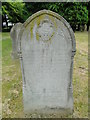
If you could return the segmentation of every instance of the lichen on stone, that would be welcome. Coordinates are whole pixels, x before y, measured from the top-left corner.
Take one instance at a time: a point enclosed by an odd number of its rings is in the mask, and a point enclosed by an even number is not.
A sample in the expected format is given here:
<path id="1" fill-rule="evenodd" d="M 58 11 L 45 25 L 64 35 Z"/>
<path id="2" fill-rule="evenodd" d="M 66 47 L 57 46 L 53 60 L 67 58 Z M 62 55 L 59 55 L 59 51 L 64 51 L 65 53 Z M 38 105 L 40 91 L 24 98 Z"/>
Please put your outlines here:
<path id="1" fill-rule="evenodd" d="M 35 20 L 32 20 L 30 23 L 30 31 L 31 41 L 33 38 L 33 31 Z"/>
<path id="2" fill-rule="evenodd" d="M 54 17 L 50 15 L 46 14 L 42 14 L 44 15 L 41 15 L 37 17 L 30 22 L 30 31 L 31 41 L 33 38 L 33 29 L 36 22 L 37 26 L 37 29 L 39 27 L 41 22 L 46 18 L 49 17 L 47 18 L 51 20 L 50 21 L 54 24 L 54 29 L 58 29 L 57 28 L 57 25 Z M 37 31 L 36 32 L 36 40 L 39 41 L 39 35 Z M 50 37 L 48 41 L 50 41 L 55 32 L 54 31 L 51 37 Z M 57 30 L 55 30 L 55 31 L 56 31 Z"/>

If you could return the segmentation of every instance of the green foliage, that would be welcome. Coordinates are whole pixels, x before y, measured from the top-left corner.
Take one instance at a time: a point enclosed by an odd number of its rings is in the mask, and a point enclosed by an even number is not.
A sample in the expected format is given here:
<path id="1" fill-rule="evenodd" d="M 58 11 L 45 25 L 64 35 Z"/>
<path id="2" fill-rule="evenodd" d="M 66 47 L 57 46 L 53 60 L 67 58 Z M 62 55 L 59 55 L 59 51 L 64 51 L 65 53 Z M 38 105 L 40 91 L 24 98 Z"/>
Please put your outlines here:
<path id="1" fill-rule="evenodd" d="M 5 16 L 3 15 L 7 14 L 10 21 L 15 23 L 16 22 L 20 22 L 18 21 L 24 22 L 24 3 L 13 2 L 9 3 L 11 2 L 4 2 L 6 3 L 2 3 L 2 15 Z"/>
<path id="2" fill-rule="evenodd" d="M 73 27 L 79 24 L 79 25 L 83 25 L 88 23 L 88 13 L 87 6 L 88 8 L 88 3 L 72 2 L 53 2 L 55 3 L 51 2 L 52 3 L 48 2 L 50 3 L 46 2 L 25 2 L 27 3 L 19 2 L 20 3 L 16 2 L 11 2 L 6 3 L 2 3 L 2 15 L 3 15 L 7 14 L 10 20 L 11 21 L 15 23 L 16 22 L 23 22 L 30 16 L 36 12 L 40 10 L 45 9 L 51 10 L 58 13 L 59 14 L 65 18 Z"/>
<path id="3" fill-rule="evenodd" d="M 60 2 L 56 3 L 25 3 L 26 10 L 29 11 L 26 13 L 30 13 L 27 15 L 30 15 L 42 9 L 48 9 L 53 11 L 56 12 L 62 16 L 72 25 L 80 24 L 83 25 L 81 24 L 86 24 L 88 21 L 88 14 L 87 5 L 89 4 L 85 3 L 73 2 L 69 3 L 71 2 L 68 3 L 68 2 L 61 3 L 63 2 Z"/>

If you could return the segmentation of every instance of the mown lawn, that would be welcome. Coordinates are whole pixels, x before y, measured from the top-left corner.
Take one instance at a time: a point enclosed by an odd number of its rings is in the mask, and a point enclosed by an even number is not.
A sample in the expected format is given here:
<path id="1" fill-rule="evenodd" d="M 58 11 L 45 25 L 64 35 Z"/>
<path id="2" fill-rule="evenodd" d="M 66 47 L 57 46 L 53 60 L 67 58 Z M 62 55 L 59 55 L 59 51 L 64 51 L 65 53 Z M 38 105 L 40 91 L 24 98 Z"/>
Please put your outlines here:
<path id="1" fill-rule="evenodd" d="M 2 100 L 3 106 L 2 117 L 5 118 L 11 117 L 12 118 L 19 118 L 25 117 L 23 111 L 23 106 L 22 89 L 22 78 L 20 66 L 19 60 L 13 60 L 11 56 L 12 49 L 12 45 L 9 33 L 2 33 Z M 75 33 L 76 43 L 76 48 L 77 50 L 74 61 L 73 79 L 73 86 L 74 104 L 74 111 L 73 115 L 67 117 L 74 118 L 87 118 L 88 116 L 88 32 L 77 32 Z"/>

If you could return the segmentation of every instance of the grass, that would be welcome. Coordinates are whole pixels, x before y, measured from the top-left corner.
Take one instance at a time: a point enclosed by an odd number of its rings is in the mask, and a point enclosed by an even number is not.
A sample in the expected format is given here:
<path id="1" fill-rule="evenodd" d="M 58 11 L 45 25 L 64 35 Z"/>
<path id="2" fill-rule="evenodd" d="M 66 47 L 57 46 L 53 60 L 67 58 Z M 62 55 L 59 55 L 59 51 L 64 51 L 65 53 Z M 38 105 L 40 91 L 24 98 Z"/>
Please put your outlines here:
<path id="1" fill-rule="evenodd" d="M 74 93 L 74 117 L 77 117 L 81 118 L 88 117 L 88 111 L 87 113 L 88 109 L 88 33 L 86 32 L 77 32 L 75 33 L 76 43 L 76 48 L 77 50 L 74 61 L 74 65 L 73 80 L 73 86 L 74 88 L 73 87 Z"/>
<path id="2" fill-rule="evenodd" d="M 2 33 L 2 70 L 2 100 L 3 106 L 2 117 L 5 118 L 20 118 L 25 117 L 23 111 L 23 106 L 22 89 L 22 78 L 20 66 L 19 60 L 13 60 L 11 56 L 12 49 L 12 45 L 9 33 Z M 74 111 L 73 115 L 67 117 L 74 118 L 87 118 L 88 116 L 88 33 L 86 32 L 77 32 L 75 33 L 76 43 L 76 47 L 77 51 L 74 59 L 74 63 L 73 78 L 73 87 L 74 105 Z"/>
<path id="3" fill-rule="evenodd" d="M 2 112 L 2 59 L 1 61 L 2 53 L 2 34 L 0 32 L 0 118 L 1 120 Z"/>
<path id="4" fill-rule="evenodd" d="M 9 33 L 3 33 L 2 36 L 3 40 L 2 41 L 2 52 L 3 50 L 2 55 L 2 80 L 3 78 L 2 83 L 2 95 L 3 109 L 2 116 L 5 117 L 10 117 L 15 118 L 16 116 L 19 117 L 18 114 L 23 111 L 22 95 L 22 81 L 21 72 L 19 60 L 13 60 L 11 56 L 12 49 L 12 45 Z"/>

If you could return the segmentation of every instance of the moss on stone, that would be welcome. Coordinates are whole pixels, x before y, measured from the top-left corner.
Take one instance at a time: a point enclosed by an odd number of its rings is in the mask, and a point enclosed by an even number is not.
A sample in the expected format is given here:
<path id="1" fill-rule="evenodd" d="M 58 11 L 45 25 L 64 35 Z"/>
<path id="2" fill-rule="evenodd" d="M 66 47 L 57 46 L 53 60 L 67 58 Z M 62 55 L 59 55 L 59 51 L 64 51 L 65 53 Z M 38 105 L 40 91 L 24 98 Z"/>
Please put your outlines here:
<path id="1" fill-rule="evenodd" d="M 37 17 L 36 21 L 37 25 L 37 29 L 39 26 L 41 21 L 45 18 L 45 15 L 46 14 L 42 15 L 38 17 Z M 36 31 L 36 40 L 39 41 L 39 35 Z"/>
<path id="2" fill-rule="evenodd" d="M 30 29 L 31 41 L 33 38 L 33 30 L 35 23 L 37 24 L 37 28 L 38 28 L 42 20 L 43 21 L 47 15 L 50 20 L 51 20 L 57 30 L 57 25 L 55 19 L 54 17 L 53 19 L 53 16 L 45 14 L 44 14 L 40 16 L 30 22 Z M 39 41 L 39 35 L 36 31 L 36 40 Z M 48 41 L 50 41 L 53 35 L 54 35 L 54 31 L 53 34 L 49 39 Z"/>
<path id="3" fill-rule="evenodd" d="M 36 31 L 36 40 L 39 41 L 39 35 Z"/>
<path id="4" fill-rule="evenodd" d="M 55 28 L 57 28 L 57 25 L 54 17 L 50 15 L 49 14 L 49 18 L 54 24 Z"/>
<path id="5" fill-rule="evenodd" d="M 33 31 L 35 20 L 33 20 L 32 22 L 31 20 L 30 27 L 30 31 L 31 41 L 33 38 Z"/>

